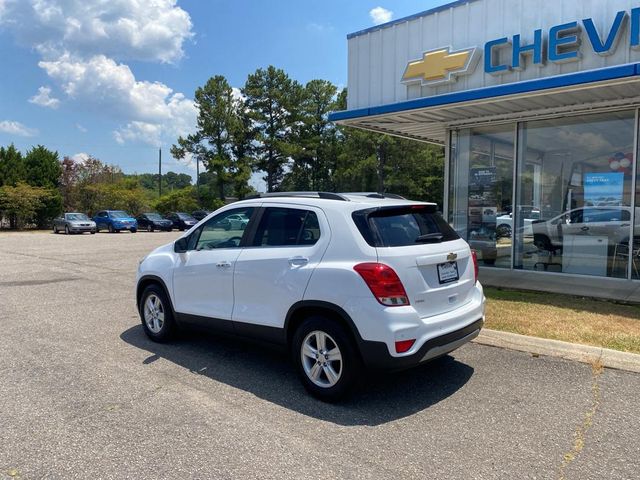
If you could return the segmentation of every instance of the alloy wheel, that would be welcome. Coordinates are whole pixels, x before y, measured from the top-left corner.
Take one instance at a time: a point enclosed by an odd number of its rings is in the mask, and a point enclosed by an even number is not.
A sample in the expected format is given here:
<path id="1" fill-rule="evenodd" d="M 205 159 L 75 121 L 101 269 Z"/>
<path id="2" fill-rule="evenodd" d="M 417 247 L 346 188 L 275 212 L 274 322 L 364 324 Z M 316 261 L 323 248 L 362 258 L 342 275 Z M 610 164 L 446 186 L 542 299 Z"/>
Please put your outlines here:
<path id="1" fill-rule="evenodd" d="M 334 339 L 324 331 L 316 330 L 309 333 L 302 342 L 300 354 L 303 368 L 305 373 L 311 382 L 322 388 L 330 388 L 337 384 L 342 374 L 343 364 L 342 355 L 338 346 Z"/>
<path id="2" fill-rule="evenodd" d="M 164 324 L 165 316 L 163 303 L 158 296 L 154 294 L 150 294 L 145 301 L 144 310 L 144 317 L 146 326 L 152 333 L 156 334 L 160 333 Z"/>

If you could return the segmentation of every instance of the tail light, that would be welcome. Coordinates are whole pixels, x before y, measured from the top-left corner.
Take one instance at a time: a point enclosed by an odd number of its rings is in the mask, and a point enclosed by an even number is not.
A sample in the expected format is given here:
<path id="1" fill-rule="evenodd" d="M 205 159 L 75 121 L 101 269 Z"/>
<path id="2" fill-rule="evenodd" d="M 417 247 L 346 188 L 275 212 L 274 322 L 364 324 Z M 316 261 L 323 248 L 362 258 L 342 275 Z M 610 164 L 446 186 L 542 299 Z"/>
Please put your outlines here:
<path id="1" fill-rule="evenodd" d="M 477 283 L 478 278 L 479 274 L 479 267 L 478 263 L 477 254 L 475 250 L 472 250 L 471 253 L 473 262 L 474 270 L 474 283 Z"/>
<path id="2" fill-rule="evenodd" d="M 395 271 L 390 267 L 384 264 L 378 263 L 363 263 L 355 266 L 354 270 L 359 273 L 380 304 L 387 306 L 405 306 L 410 304 L 409 300 L 403 285 Z"/>

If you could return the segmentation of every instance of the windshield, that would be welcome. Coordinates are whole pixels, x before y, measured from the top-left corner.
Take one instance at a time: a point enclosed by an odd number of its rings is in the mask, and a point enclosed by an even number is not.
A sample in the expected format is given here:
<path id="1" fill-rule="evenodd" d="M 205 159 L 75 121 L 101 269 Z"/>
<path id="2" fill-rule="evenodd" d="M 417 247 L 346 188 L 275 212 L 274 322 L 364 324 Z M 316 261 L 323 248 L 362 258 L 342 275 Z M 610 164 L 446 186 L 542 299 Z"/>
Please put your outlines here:
<path id="1" fill-rule="evenodd" d="M 149 220 L 163 220 L 163 219 L 159 214 L 155 213 L 147 213 L 146 216 Z"/>
<path id="2" fill-rule="evenodd" d="M 69 214 L 65 214 L 66 219 L 68 220 L 85 221 L 90 219 L 84 214 L 82 213 L 71 213 Z"/>
<path id="3" fill-rule="evenodd" d="M 183 220 L 194 220 L 194 219 L 191 215 L 184 213 L 177 213 L 178 217 Z"/>
<path id="4" fill-rule="evenodd" d="M 120 218 L 128 218 L 130 217 L 126 212 L 122 211 L 112 211 L 114 212 L 110 212 L 110 217 L 113 218 L 117 219 Z"/>

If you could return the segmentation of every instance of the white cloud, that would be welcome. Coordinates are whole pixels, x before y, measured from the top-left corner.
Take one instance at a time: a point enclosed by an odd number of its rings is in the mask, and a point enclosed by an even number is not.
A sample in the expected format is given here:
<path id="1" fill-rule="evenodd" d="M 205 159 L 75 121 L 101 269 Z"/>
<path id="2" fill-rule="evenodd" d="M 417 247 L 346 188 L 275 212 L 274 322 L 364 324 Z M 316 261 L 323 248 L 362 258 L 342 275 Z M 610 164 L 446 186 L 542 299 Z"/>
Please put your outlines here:
<path id="1" fill-rule="evenodd" d="M 308 31 L 318 33 L 322 33 L 329 32 L 334 30 L 333 26 L 313 22 L 308 24 L 307 25 L 306 27 Z"/>
<path id="2" fill-rule="evenodd" d="M 236 87 L 232 87 L 232 96 L 234 100 L 244 100 L 245 97 L 244 96 L 242 93 L 241 89 Z"/>
<path id="3" fill-rule="evenodd" d="M 391 21 L 393 17 L 393 12 L 382 7 L 378 6 L 370 10 L 369 14 L 374 24 L 375 25 L 379 25 Z"/>
<path id="4" fill-rule="evenodd" d="M 70 157 L 71 159 L 78 163 L 84 163 L 91 156 L 87 153 L 84 152 L 80 152 L 73 155 Z"/>
<path id="5" fill-rule="evenodd" d="M 64 92 L 70 97 L 81 102 L 86 106 L 95 106 L 115 117 L 128 120 L 126 126 L 118 130 L 114 136 L 119 143 L 130 141 L 140 141 L 156 146 L 165 135 L 175 136 L 190 133 L 196 126 L 197 110 L 193 101 L 160 82 L 138 81 L 127 65 L 117 63 L 101 54 L 86 61 L 66 53 L 54 61 L 42 61 L 38 64 L 53 79 L 59 82 Z"/>
<path id="6" fill-rule="evenodd" d="M 122 125 L 113 135 L 118 142 L 139 141 L 151 144 L 174 142 L 177 135 L 192 133 L 196 124 L 196 109 L 193 101 L 161 82 L 138 80 L 124 61 L 133 60 L 173 63 L 184 57 L 184 44 L 193 37 L 190 15 L 177 5 L 177 0 L 0 0 L 0 29 L 12 33 L 18 42 L 38 52 L 41 57 L 39 65 L 60 90 L 82 108 L 92 109 Z M 51 87 L 41 87 L 38 94 L 31 98 L 32 103 L 55 108 L 61 100 L 50 97 Z"/>
<path id="7" fill-rule="evenodd" d="M 21 43 L 34 48 L 47 57 L 56 56 L 65 50 L 88 56 L 103 54 L 119 60 L 132 60 L 157 61 L 169 63 L 179 60 L 184 55 L 183 44 L 193 37 L 191 20 L 188 13 L 176 5 L 176 0 L 8 0 L 0 0 L 0 24 L 13 32 Z"/>
<path id="8" fill-rule="evenodd" d="M 80 132 L 85 133 L 89 130 L 88 129 L 82 125 L 77 123 L 75 126 Z"/>
<path id="9" fill-rule="evenodd" d="M 40 106 L 55 109 L 60 105 L 60 100 L 56 98 L 50 96 L 51 92 L 51 88 L 49 87 L 42 86 L 38 88 L 38 93 L 29 99 L 29 102 Z"/>
<path id="10" fill-rule="evenodd" d="M 29 128 L 19 122 L 15 121 L 3 120 L 5 121 L 0 121 L 0 132 L 19 136 L 29 137 L 37 135 L 38 131 L 35 129 Z"/>

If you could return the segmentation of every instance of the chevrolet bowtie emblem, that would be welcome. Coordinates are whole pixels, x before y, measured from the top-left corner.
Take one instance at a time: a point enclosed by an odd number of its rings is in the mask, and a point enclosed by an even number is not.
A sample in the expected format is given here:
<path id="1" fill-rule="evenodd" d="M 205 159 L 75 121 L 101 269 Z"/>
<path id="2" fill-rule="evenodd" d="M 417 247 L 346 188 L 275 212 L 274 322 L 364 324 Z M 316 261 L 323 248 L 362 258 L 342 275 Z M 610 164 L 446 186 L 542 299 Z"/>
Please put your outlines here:
<path id="1" fill-rule="evenodd" d="M 447 260 L 451 262 L 456 260 L 458 257 L 456 253 L 449 253 L 447 257 Z"/>
<path id="2" fill-rule="evenodd" d="M 474 48 L 453 52 L 448 48 L 443 48 L 424 53 L 421 59 L 409 62 L 403 75 L 402 82 L 407 83 L 420 82 L 424 85 L 443 83 L 447 83 L 455 80 L 455 76 L 472 73 L 474 67 L 477 59 L 475 54 L 478 49 Z"/>

